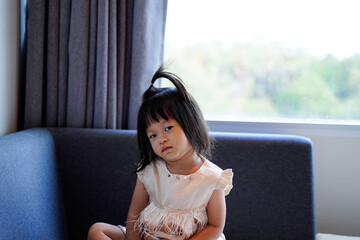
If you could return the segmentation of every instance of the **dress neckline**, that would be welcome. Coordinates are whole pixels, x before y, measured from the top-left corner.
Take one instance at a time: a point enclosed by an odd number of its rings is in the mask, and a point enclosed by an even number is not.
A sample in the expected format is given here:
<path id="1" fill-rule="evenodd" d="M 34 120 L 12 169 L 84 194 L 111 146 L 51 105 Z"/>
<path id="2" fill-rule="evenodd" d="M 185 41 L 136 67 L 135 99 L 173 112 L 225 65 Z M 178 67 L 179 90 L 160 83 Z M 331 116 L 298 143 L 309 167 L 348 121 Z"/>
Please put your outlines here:
<path id="1" fill-rule="evenodd" d="M 166 165 L 166 162 L 164 160 L 160 160 L 161 162 L 161 167 L 165 170 L 166 174 L 174 176 L 180 176 L 178 177 L 185 176 L 191 176 L 199 172 L 204 166 L 208 161 L 207 159 L 202 156 L 200 156 L 200 157 L 202 161 L 202 163 L 200 167 L 194 172 L 190 174 L 177 174 L 170 172 Z"/>

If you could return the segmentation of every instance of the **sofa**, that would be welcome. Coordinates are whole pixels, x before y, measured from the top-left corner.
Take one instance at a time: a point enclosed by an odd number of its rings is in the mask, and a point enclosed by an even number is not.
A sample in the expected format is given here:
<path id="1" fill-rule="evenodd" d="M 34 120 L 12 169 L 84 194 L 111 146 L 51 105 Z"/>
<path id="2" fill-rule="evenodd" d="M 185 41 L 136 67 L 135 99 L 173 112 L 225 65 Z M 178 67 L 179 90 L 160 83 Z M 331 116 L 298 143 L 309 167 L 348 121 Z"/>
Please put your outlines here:
<path id="1" fill-rule="evenodd" d="M 134 172 L 139 156 L 135 130 L 78 129 L 74 128 L 34 128 L 0 137 L 0 239 L 52 239 L 86 239 L 89 226 L 98 221 L 124 225 L 136 178 Z M 233 183 L 234 187 L 226 198 L 227 206 L 227 215 L 224 233 L 227 239 L 242 240 L 314 240 L 313 174 L 312 165 L 312 144 L 310 140 L 302 136 L 211 132 L 215 143 L 210 160 L 222 168 L 232 168 L 234 173 Z"/>

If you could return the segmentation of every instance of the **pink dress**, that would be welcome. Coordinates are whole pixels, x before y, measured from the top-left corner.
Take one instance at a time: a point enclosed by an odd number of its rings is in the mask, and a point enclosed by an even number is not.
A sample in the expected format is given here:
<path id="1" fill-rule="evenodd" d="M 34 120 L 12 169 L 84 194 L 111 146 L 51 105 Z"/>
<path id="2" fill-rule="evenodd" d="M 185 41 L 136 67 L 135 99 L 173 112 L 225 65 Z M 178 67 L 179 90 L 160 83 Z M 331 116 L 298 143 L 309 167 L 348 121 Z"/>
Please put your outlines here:
<path id="1" fill-rule="evenodd" d="M 149 204 L 141 213 L 135 225 L 138 230 L 141 231 L 145 239 L 162 239 L 181 240 L 189 238 L 206 227 L 208 221 L 206 208 L 210 198 L 215 189 L 223 189 L 226 196 L 232 188 L 232 183 L 233 173 L 231 169 L 223 170 L 208 160 L 205 160 L 199 170 L 192 174 L 188 175 L 183 175 L 173 174 L 169 172 L 164 161 L 158 160 L 149 164 L 145 169 L 138 173 L 138 177 L 144 185 L 149 196 Z M 220 239 L 225 239 L 223 233 Z"/>

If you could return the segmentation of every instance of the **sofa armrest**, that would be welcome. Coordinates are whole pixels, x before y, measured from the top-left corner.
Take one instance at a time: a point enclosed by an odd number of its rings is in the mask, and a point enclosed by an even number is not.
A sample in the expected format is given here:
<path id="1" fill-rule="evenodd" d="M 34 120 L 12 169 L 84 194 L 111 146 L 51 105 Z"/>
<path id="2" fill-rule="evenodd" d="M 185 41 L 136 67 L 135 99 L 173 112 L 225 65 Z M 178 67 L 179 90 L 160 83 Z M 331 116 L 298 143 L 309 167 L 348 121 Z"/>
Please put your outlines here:
<path id="1" fill-rule="evenodd" d="M 55 157 L 55 150 L 53 140 L 51 135 L 46 129 L 31 129 L 24 131 L 15 133 L 0 138 L 0 239 L 66 239 L 66 228 L 64 222 L 63 210 L 58 177 L 57 165 Z"/>

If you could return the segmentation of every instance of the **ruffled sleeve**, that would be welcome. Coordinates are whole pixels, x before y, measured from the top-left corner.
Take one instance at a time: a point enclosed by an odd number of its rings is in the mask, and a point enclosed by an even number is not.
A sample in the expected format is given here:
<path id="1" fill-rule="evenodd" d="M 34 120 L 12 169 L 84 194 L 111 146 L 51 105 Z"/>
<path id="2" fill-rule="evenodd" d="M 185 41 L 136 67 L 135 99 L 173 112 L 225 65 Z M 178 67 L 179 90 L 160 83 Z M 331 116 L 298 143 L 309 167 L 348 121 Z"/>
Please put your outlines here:
<path id="1" fill-rule="evenodd" d="M 216 189 L 220 189 L 224 190 L 225 196 L 229 194 L 230 191 L 233 187 L 232 183 L 233 175 L 232 169 L 228 169 L 223 171 L 219 179 L 215 188 Z"/>
<path id="2" fill-rule="evenodd" d="M 140 171 L 136 173 L 139 180 L 143 183 L 145 183 L 148 177 L 149 173 L 151 173 L 151 171 L 153 167 L 153 163 L 151 162 L 150 164 L 145 167 L 145 168 Z"/>
<path id="3" fill-rule="evenodd" d="M 143 184 L 144 182 L 144 171 L 143 170 L 139 172 L 137 172 L 137 175 L 139 179 Z"/>

